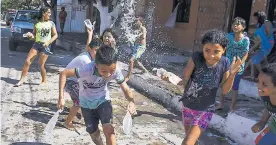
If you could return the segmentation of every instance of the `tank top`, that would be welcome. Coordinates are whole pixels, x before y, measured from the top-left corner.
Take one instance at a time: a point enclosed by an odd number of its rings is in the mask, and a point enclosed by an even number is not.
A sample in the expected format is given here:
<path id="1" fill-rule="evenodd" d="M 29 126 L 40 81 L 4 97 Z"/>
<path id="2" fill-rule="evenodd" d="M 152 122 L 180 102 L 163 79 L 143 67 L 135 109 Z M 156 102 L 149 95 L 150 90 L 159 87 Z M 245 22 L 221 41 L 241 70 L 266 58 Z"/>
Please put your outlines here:
<path id="1" fill-rule="evenodd" d="M 42 43 L 49 41 L 51 39 L 52 29 L 55 25 L 52 21 L 48 21 L 46 22 L 39 22 L 35 24 L 36 34 L 35 38 L 35 42 L 44 42 Z"/>

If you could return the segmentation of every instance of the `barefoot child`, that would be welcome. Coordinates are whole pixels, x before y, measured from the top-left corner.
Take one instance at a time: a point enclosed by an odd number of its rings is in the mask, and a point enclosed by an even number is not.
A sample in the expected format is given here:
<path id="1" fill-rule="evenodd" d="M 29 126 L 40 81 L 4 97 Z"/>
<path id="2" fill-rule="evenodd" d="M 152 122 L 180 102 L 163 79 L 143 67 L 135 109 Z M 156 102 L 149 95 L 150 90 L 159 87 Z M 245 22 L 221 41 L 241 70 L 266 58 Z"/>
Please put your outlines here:
<path id="1" fill-rule="evenodd" d="M 185 88 L 183 97 L 179 100 L 183 102 L 183 108 L 182 113 L 184 125 L 186 136 L 181 145 L 192 145 L 196 144 L 198 139 L 203 132 L 207 127 L 212 118 L 213 114 L 215 110 L 215 103 L 216 93 L 221 83 L 224 95 L 231 89 L 236 73 L 240 70 L 241 61 L 239 57 L 236 59 L 234 56 L 231 66 L 229 61 L 226 57 L 222 56 L 226 49 L 227 44 L 227 40 L 226 36 L 223 32 L 216 30 L 209 30 L 203 37 L 202 42 L 203 48 L 203 52 L 197 52 L 193 53 L 186 66 L 184 69 L 184 76 L 182 81 L 177 84 L 184 85 L 184 89 Z"/>
<path id="2" fill-rule="evenodd" d="M 263 115 L 258 123 L 257 123 L 252 127 L 252 131 L 255 133 L 259 132 L 264 128 L 270 117 L 272 117 L 271 123 L 264 129 L 256 139 L 255 141 L 256 145 L 275 145 L 276 143 L 276 63 L 272 63 L 264 67 L 258 77 L 259 80 L 258 85 L 258 89 L 259 95 L 263 101 L 265 106 L 265 110 Z"/>
<path id="3" fill-rule="evenodd" d="M 91 41 L 93 34 L 93 29 L 87 29 L 88 35 L 87 43 L 86 45 L 86 49 L 87 51 L 82 53 L 71 61 L 66 67 L 66 69 L 72 69 L 77 67 L 81 67 L 87 64 L 88 64 L 95 59 L 96 52 L 98 48 L 102 45 L 102 43 L 100 39 L 94 39 Z M 64 124 L 65 127 L 70 130 L 74 128 L 72 122 L 73 120 L 80 108 L 79 105 L 79 90 L 78 79 L 73 77 L 69 78 L 67 78 L 66 82 L 66 86 L 65 88 L 66 90 L 69 94 L 73 102 L 73 106 L 70 109 L 70 111 L 66 120 Z"/>
<path id="4" fill-rule="evenodd" d="M 231 112 L 235 111 L 236 101 L 238 94 L 239 84 L 244 71 L 244 68 L 245 62 L 248 56 L 249 46 L 250 42 L 248 37 L 244 35 L 244 32 L 243 32 L 246 27 L 246 23 L 245 20 L 239 17 L 236 17 L 233 21 L 232 25 L 232 29 L 234 33 L 230 33 L 227 35 L 228 41 L 226 53 L 226 56 L 230 61 L 231 64 L 233 60 L 233 57 L 238 57 L 242 58 L 242 63 L 240 71 L 236 74 L 232 89 L 232 103 L 230 109 Z M 220 99 L 220 103 L 217 107 L 218 110 L 223 109 L 224 103 L 224 98 L 225 94 L 221 94 Z"/>
<path id="5" fill-rule="evenodd" d="M 132 114 L 136 114 L 136 111 L 134 103 L 134 98 L 132 97 L 132 93 L 124 80 L 124 77 L 117 63 L 118 55 L 115 49 L 109 46 L 105 45 L 100 47 L 97 51 L 95 61 L 92 62 L 80 68 L 70 69 L 66 69 L 60 74 L 59 87 L 59 98 L 58 105 L 59 109 L 62 109 L 64 105 L 63 96 L 63 92 L 67 76 L 68 77 L 79 77 L 79 94 L 80 104 L 86 127 L 86 130 L 90 135 L 93 141 L 97 145 L 103 145 L 98 126 L 100 120 L 103 127 L 103 131 L 106 138 L 106 144 L 111 145 L 115 145 L 116 143 L 114 128 L 111 123 L 112 115 L 112 107 L 109 93 L 107 83 L 115 79 L 120 86 L 124 93 L 126 98 L 129 102 L 128 106 L 128 110 Z"/>
<path id="6" fill-rule="evenodd" d="M 136 24 L 138 28 L 141 33 L 141 34 L 138 38 L 135 43 L 135 45 L 132 51 L 132 55 L 129 62 L 129 68 L 128 73 L 126 77 L 126 81 L 128 81 L 129 80 L 133 70 L 134 64 L 135 62 L 143 71 L 143 73 L 147 73 L 148 71 L 138 59 L 140 59 L 141 55 L 145 52 L 146 48 L 146 35 L 147 31 L 145 27 L 143 26 L 142 19 L 140 16 L 136 21 Z"/>

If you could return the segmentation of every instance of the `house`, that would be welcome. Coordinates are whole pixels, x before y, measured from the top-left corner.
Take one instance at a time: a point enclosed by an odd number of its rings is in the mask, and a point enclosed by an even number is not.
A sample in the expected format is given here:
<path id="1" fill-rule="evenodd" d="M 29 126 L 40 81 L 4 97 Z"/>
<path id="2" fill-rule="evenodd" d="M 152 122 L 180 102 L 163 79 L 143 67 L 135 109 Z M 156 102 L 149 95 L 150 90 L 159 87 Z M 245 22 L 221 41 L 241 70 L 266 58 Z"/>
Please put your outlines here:
<path id="1" fill-rule="evenodd" d="M 190 51 L 201 50 L 201 44 L 200 40 L 203 33 L 208 30 L 215 28 L 223 30 L 227 32 L 231 31 L 231 21 L 237 16 L 243 17 L 247 22 L 248 28 L 245 30 L 252 34 L 255 29 L 253 22 L 253 13 L 256 11 L 264 11 L 269 14 L 269 19 L 275 18 L 275 0 L 144 0 L 144 14 L 147 14 L 147 9 L 151 9 L 148 7 L 154 7 L 152 19 L 151 26 L 147 26 L 151 28 L 151 39 L 149 40 L 151 44 L 159 46 L 178 48 L 184 51 Z M 178 7 L 175 27 L 171 28 L 167 28 L 164 26 L 170 15 L 173 11 L 176 6 L 180 2 L 182 2 Z"/>
<path id="2" fill-rule="evenodd" d="M 64 32 L 85 32 L 86 30 L 84 23 L 84 20 L 89 17 L 92 12 L 91 13 L 89 8 L 92 7 L 89 5 L 87 0 L 57 0 L 57 19 L 56 17 L 57 25 L 57 31 L 60 32 L 59 17 L 58 17 L 60 10 L 61 12 L 61 7 L 65 7 L 65 9 L 67 13 L 66 24 L 65 22 Z"/>

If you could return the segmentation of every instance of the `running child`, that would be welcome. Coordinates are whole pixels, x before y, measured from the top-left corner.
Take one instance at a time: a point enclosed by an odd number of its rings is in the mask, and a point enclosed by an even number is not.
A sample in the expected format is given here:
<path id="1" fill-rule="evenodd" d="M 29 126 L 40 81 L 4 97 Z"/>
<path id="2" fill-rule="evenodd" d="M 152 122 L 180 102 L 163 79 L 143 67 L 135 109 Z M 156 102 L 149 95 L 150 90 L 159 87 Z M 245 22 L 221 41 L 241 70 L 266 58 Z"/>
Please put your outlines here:
<path id="1" fill-rule="evenodd" d="M 245 62 L 248 56 L 248 54 L 250 42 L 248 37 L 244 35 L 244 30 L 246 27 L 246 22 L 243 18 L 237 17 L 233 20 L 232 27 L 233 33 L 229 33 L 227 36 L 228 41 L 226 53 L 226 56 L 230 61 L 231 64 L 233 60 L 233 57 L 237 57 L 242 58 L 242 63 L 241 68 L 237 74 L 236 74 L 232 89 L 232 103 L 230 109 L 231 112 L 234 112 L 238 95 L 239 84 L 244 71 Z M 224 98 L 225 94 L 221 94 L 220 97 L 220 103 L 217 107 L 217 110 L 219 110 L 223 109 L 224 105 Z"/>
<path id="2" fill-rule="evenodd" d="M 111 145 L 115 145 L 116 143 L 114 128 L 111 123 L 112 123 L 112 106 L 108 88 L 106 84 L 112 80 L 116 80 L 120 86 L 124 93 L 126 98 L 129 102 L 128 107 L 128 111 L 132 114 L 136 114 L 136 111 L 134 103 L 134 99 L 131 91 L 125 81 L 121 71 L 117 63 L 118 55 L 115 49 L 107 45 L 103 45 L 97 51 L 95 61 L 92 62 L 80 68 L 70 69 L 66 69 L 60 74 L 59 87 L 59 95 L 58 108 L 62 109 L 64 105 L 63 95 L 64 87 L 66 82 L 66 78 L 71 77 L 75 77 L 79 78 L 79 96 L 81 109 L 84 119 L 86 127 L 86 130 L 90 135 L 94 143 L 98 145 L 103 145 L 98 126 L 100 120 L 103 127 L 103 131 L 106 138 L 106 144 Z"/>
<path id="3" fill-rule="evenodd" d="M 207 127 L 212 118 L 213 114 L 215 110 L 215 104 L 216 92 L 222 83 L 222 88 L 223 94 L 227 94 L 230 90 L 233 84 L 236 73 L 238 72 L 242 63 L 239 57 L 236 60 L 236 57 L 233 58 L 232 64 L 230 64 L 229 60 L 225 57 L 223 55 L 226 50 L 227 43 L 228 41 L 226 35 L 222 31 L 216 30 L 210 30 L 202 37 L 203 52 L 197 52 L 193 53 L 186 66 L 184 69 L 184 76 L 181 82 L 178 83 L 178 85 L 184 85 L 185 90 L 183 96 L 180 100 L 183 104 L 183 108 L 182 113 L 183 121 L 186 134 L 185 138 L 182 143 L 182 145 L 192 145 L 196 144 L 198 139 L 203 132 Z"/>
<path id="4" fill-rule="evenodd" d="M 276 143 L 276 63 L 272 63 L 265 66 L 260 73 L 258 77 L 258 91 L 259 95 L 263 101 L 264 102 L 265 110 L 259 122 L 255 124 L 252 128 L 252 131 L 255 133 L 262 131 L 255 141 L 256 145 L 275 145 Z M 263 131 L 263 129 L 271 116 L 272 118 L 271 122 Z"/>
<path id="5" fill-rule="evenodd" d="M 148 73 L 148 71 L 139 60 L 143 53 L 145 52 L 146 48 L 146 37 L 147 31 L 145 27 L 143 25 L 143 21 L 142 17 L 138 17 L 136 21 L 136 24 L 140 33 L 141 33 L 137 40 L 135 41 L 134 48 L 132 50 L 132 55 L 129 62 L 129 68 L 128 73 L 126 77 L 126 81 L 128 81 L 129 80 L 133 70 L 134 64 L 135 62 L 143 71 L 143 73 Z"/>
<path id="6" fill-rule="evenodd" d="M 86 51 L 82 53 L 75 58 L 67 65 L 65 69 L 69 69 L 78 68 L 90 63 L 95 59 L 96 52 L 98 49 L 102 44 L 101 40 L 100 39 L 96 39 L 94 38 L 91 42 L 91 40 L 93 36 L 93 28 L 91 29 L 87 29 L 88 35 L 88 37 L 86 47 Z M 73 106 L 70 109 L 70 111 L 66 120 L 64 124 L 65 127 L 70 130 L 74 129 L 74 127 L 72 123 L 73 120 L 80 108 L 79 103 L 79 88 L 78 79 L 73 77 L 69 78 L 67 78 L 66 83 L 65 89 L 69 94 L 73 102 Z"/>

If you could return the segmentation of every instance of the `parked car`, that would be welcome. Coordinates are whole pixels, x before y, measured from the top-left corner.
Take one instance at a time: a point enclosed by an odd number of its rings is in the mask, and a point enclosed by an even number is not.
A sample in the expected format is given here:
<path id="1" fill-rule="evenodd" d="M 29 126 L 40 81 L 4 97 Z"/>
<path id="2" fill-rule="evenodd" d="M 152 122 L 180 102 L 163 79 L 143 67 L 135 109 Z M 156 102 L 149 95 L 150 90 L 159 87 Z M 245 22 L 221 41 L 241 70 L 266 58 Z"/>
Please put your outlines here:
<path id="1" fill-rule="evenodd" d="M 17 46 L 25 44 L 24 45 L 33 43 L 33 40 L 28 39 L 30 38 L 23 37 L 23 33 L 24 34 L 28 32 L 33 32 L 34 24 L 36 22 L 37 18 L 39 12 L 35 10 L 18 10 L 16 13 L 14 20 L 11 26 L 11 35 L 9 38 L 9 49 L 12 51 L 16 51 Z"/>
<path id="2" fill-rule="evenodd" d="M 9 26 L 10 26 L 14 19 L 16 13 L 14 12 L 10 12 L 6 14 L 5 17 L 6 25 Z"/>

